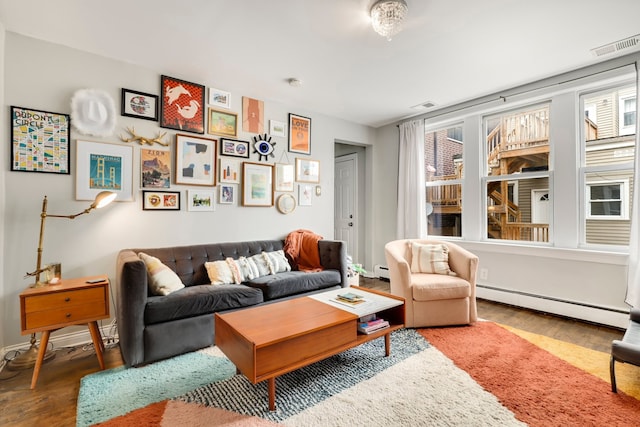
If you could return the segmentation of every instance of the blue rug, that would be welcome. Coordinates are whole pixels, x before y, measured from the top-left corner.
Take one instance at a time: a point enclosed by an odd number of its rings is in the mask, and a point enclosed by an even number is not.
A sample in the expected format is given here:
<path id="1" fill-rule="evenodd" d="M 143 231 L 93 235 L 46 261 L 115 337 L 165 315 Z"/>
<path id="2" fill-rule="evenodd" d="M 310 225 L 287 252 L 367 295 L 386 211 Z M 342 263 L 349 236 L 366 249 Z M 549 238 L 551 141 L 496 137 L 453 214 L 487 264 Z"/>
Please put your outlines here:
<path id="1" fill-rule="evenodd" d="M 186 354 L 138 368 L 130 368 L 120 367 L 85 376 L 81 381 L 77 409 L 77 427 L 83 427 L 107 420 L 153 403 L 179 396 L 209 383 L 229 378 L 235 375 L 236 367 L 218 351 L 209 349 Z"/>

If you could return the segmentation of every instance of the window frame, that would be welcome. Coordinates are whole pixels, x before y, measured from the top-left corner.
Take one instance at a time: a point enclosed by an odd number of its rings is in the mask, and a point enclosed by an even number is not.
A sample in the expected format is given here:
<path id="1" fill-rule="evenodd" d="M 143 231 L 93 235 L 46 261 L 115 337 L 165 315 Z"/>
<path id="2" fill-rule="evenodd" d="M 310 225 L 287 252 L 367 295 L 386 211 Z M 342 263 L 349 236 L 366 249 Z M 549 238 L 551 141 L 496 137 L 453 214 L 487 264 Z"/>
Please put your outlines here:
<path id="1" fill-rule="evenodd" d="M 605 221 L 614 220 L 630 220 L 629 185 L 629 179 L 617 179 L 615 180 L 605 180 L 589 182 L 585 182 L 585 218 L 588 220 L 601 220 Z M 592 203 L 600 200 L 593 201 L 590 196 L 590 190 L 592 186 L 605 185 L 611 185 L 617 183 L 620 187 L 620 215 L 595 215 L 591 213 L 591 209 Z M 613 201 L 617 199 L 607 199 L 602 201 Z"/>

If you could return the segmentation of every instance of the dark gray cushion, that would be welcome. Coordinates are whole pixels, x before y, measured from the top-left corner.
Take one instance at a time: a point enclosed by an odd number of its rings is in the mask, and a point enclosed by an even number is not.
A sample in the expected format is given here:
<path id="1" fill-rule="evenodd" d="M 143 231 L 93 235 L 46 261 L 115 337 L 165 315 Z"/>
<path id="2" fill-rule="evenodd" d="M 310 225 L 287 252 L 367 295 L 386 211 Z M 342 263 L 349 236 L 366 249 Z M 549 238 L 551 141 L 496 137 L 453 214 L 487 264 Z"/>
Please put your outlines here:
<path id="1" fill-rule="evenodd" d="M 246 307 L 263 302 L 262 293 L 257 289 L 242 285 L 202 285 L 187 287 L 165 296 L 154 296 L 148 298 L 145 310 L 145 324 L 147 325 L 196 316 L 242 307 Z"/>
<path id="2" fill-rule="evenodd" d="M 292 295 L 311 291 L 330 287 L 341 284 L 341 274 L 336 270 L 325 270 L 318 272 L 310 272 L 310 273 L 298 271 L 284 272 L 273 275 L 263 276 L 252 280 L 246 283 L 247 285 L 261 290 L 266 301 Z"/>

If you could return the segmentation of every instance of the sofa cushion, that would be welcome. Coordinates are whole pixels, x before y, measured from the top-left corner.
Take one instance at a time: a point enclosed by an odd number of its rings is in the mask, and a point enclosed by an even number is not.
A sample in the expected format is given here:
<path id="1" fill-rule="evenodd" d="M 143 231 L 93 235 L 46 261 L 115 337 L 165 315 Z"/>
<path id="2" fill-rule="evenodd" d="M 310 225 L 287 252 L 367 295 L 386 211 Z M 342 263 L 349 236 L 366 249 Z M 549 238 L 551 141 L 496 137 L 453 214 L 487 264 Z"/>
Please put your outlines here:
<path id="1" fill-rule="evenodd" d="M 263 302 L 262 293 L 257 289 L 243 285 L 227 284 L 229 285 L 212 286 L 206 285 L 186 287 L 167 296 L 153 296 L 148 298 L 144 314 L 146 325 L 169 321 L 237 308 L 254 305 Z"/>
<path id="2" fill-rule="evenodd" d="M 450 270 L 448 260 L 448 247 L 443 244 L 422 244 L 414 242 L 411 242 L 411 273 L 425 273 L 449 275 L 455 275 L 455 273 Z"/>
<path id="3" fill-rule="evenodd" d="M 261 290 L 266 301 L 284 297 L 300 293 L 326 288 L 341 284 L 341 278 L 340 273 L 336 270 L 324 270 L 320 272 L 307 273 L 300 271 L 294 271 L 284 272 L 273 275 L 263 276 L 252 280 L 246 283 L 247 285 Z"/>
<path id="4" fill-rule="evenodd" d="M 147 270 L 149 290 L 154 295 L 168 295 L 176 291 L 185 287 L 180 279 L 175 272 L 165 265 L 157 258 L 141 252 L 138 255 L 144 263 Z"/>
<path id="5" fill-rule="evenodd" d="M 425 274 L 416 273 L 411 276 L 411 281 L 412 297 L 414 301 L 431 301 L 438 300 L 457 299 L 469 297 L 471 293 L 471 288 L 468 282 L 459 277 L 443 275 Z"/>

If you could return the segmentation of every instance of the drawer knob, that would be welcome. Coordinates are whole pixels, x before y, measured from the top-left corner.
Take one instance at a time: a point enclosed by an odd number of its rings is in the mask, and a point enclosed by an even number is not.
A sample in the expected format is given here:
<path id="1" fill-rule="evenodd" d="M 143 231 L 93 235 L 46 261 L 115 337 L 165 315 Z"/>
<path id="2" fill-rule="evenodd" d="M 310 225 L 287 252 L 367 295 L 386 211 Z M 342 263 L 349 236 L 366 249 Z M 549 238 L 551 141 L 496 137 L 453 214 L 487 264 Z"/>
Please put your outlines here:
<path id="1" fill-rule="evenodd" d="M 69 302 L 71 300 L 70 297 L 66 297 L 65 300 L 65 302 Z"/>
<path id="2" fill-rule="evenodd" d="M 71 317 L 71 313 L 67 313 L 66 316 L 66 318 L 70 318 Z"/>

